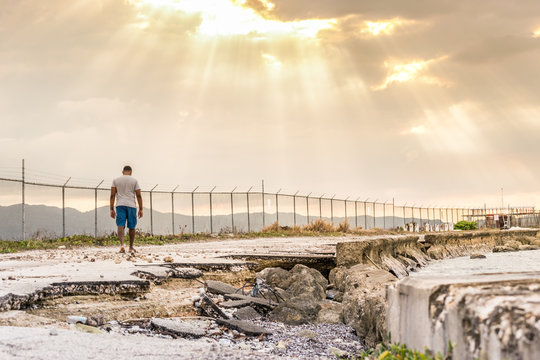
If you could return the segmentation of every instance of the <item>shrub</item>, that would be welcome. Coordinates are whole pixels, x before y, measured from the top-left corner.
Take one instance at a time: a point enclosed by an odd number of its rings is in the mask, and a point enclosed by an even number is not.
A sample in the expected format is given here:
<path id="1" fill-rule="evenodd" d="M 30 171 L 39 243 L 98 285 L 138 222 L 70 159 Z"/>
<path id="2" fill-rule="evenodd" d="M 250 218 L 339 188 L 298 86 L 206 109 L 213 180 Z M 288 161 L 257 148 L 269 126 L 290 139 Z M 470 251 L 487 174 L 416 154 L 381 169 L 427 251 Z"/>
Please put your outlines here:
<path id="1" fill-rule="evenodd" d="M 466 221 L 460 221 L 454 225 L 454 229 L 463 230 L 473 230 L 477 229 L 477 222 L 473 221 L 472 222 Z"/>
<path id="2" fill-rule="evenodd" d="M 305 231 L 318 232 L 335 232 L 336 230 L 333 224 L 331 224 L 322 219 L 318 219 L 303 227 L 304 232 Z"/>
<path id="3" fill-rule="evenodd" d="M 395 344 L 390 344 L 382 343 L 375 349 L 361 353 L 359 359 L 374 360 L 451 360 L 454 345 L 450 343 L 448 345 L 448 349 L 449 353 L 445 356 L 439 353 L 435 354 L 426 349 L 422 352 L 417 350 L 409 349 L 406 345 L 397 343 Z"/>
<path id="4" fill-rule="evenodd" d="M 339 232 L 343 232 L 345 233 L 349 232 L 350 228 L 350 226 L 347 218 L 343 222 L 338 225 L 336 230 Z"/>
<path id="5" fill-rule="evenodd" d="M 261 229 L 261 232 L 265 233 L 272 232 L 277 232 L 281 230 L 281 228 L 279 225 L 277 221 L 276 222 Z"/>

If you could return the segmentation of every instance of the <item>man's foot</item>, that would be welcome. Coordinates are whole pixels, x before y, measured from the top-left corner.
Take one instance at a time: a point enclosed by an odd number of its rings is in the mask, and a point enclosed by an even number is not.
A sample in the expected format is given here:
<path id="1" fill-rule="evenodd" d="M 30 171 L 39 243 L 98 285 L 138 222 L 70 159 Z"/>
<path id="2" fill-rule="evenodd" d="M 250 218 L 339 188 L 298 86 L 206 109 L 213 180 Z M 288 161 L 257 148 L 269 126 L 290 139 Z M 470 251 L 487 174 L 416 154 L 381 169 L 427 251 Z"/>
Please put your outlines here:
<path id="1" fill-rule="evenodd" d="M 122 245 L 119 252 L 120 253 L 125 253 L 125 249 Z"/>
<path id="2" fill-rule="evenodd" d="M 133 254 L 134 253 L 136 253 L 136 250 L 133 248 L 129 248 L 129 252 Z"/>

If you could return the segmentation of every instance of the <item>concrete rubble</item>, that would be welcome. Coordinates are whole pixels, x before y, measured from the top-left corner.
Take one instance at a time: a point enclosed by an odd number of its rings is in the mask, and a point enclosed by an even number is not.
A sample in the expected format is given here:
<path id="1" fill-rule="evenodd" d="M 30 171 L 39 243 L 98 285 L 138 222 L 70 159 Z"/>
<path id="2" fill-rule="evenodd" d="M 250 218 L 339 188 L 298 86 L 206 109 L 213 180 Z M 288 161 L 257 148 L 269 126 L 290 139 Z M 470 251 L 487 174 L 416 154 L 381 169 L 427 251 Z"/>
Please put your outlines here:
<path id="1" fill-rule="evenodd" d="M 180 254 L 139 254 L 135 256 L 103 258 L 92 256 L 75 273 L 67 260 L 59 268 L 61 281 L 38 280 L 31 284 L 31 276 L 26 269 L 23 277 L 11 272 L 2 279 L 6 284 L 0 297 L 0 311 L 36 308 L 38 303 L 65 297 L 108 295 L 144 309 L 145 295 L 155 290 L 158 303 L 160 294 L 174 294 L 174 281 L 183 281 L 189 288 L 191 299 L 183 297 L 181 316 L 166 309 L 159 315 L 119 321 L 101 318 L 89 313 L 86 324 L 65 324 L 82 331 L 103 332 L 94 336 L 121 335 L 126 336 L 139 335 L 166 340 L 184 338 L 190 341 L 212 341 L 217 348 L 257 352 L 267 357 L 355 357 L 366 345 L 373 346 L 382 340 L 401 317 L 387 310 L 397 303 L 391 292 L 399 279 L 400 286 L 412 280 L 409 275 L 432 260 L 463 256 L 482 259 L 487 253 L 501 251 L 534 250 L 540 246 L 536 231 L 461 233 L 351 239 L 337 244 L 335 260 L 325 255 L 320 271 L 302 264 L 288 264 L 294 258 L 315 266 L 317 259 L 306 260 L 302 255 L 289 256 L 282 263 L 288 268 L 274 267 L 260 268 L 255 256 L 246 257 L 243 253 L 236 253 L 236 258 L 251 261 L 233 261 L 220 254 L 207 262 L 206 255 L 198 258 L 197 262 L 174 262 Z M 502 298 L 482 290 L 464 291 L 465 287 L 439 287 L 427 295 L 429 327 L 435 331 L 431 336 L 436 340 L 439 330 L 449 334 L 456 328 L 449 325 L 461 320 L 465 338 L 455 351 L 481 356 L 486 348 L 514 357 L 537 353 L 539 313 L 534 306 L 524 308 L 513 300 L 511 295 L 522 288 L 507 283 L 508 292 Z M 243 272 L 256 279 L 243 286 L 232 276 Z M 279 255 L 265 255 L 266 264 L 279 263 Z M 445 350 L 441 338 L 430 344 L 435 349 Z M 533 304 L 539 300 L 527 293 L 523 297 Z M 461 304 L 458 311 L 450 306 L 456 301 Z M 528 284 L 528 290 L 534 293 L 536 284 Z M 88 276 L 84 273 L 91 265 L 94 272 Z M 95 274 L 95 264 L 105 265 Z M 57 330 L 53 337 L 61 337 L 63 333 Z M 416 309 L 405 308 L 407 313 L 415 313 Z M 166 257 L 167 263 L 158 263 Z M 254 269 L 262 270 L 254 275 Z"/>

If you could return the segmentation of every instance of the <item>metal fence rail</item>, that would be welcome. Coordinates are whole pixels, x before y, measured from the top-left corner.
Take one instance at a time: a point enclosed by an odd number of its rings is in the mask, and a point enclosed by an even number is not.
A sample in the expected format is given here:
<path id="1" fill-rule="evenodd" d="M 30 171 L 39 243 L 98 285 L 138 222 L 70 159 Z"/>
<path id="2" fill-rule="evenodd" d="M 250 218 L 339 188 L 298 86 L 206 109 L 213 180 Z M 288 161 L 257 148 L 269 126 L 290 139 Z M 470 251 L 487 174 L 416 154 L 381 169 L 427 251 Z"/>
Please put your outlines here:
<path id="1" fill-rule="evenodd" d="M 228 191 L 218 190 L 214 187 L 209 190 L 201 190 L 199 186 L 183 191 L 178 185 L 170 190 L 159 190 L 157 185 L 142 191 L 146 209 L 150 212 L 141 220 L 139 228 L 151 234 L 208 233 L 252 232 L 260 230 L 266 226 L 277 222 L 281 226 L 303 226 L 319 219 L 335 224 L 348 222 L 351 228 L 370 229 L 374 228 L 391 229 L 402 228 L 407 231 L 450 231 L 459 220 L 477 221 L 480 226 L 494 225 L 485 220 L 507 215 L 511 226 L 539 226 L 540 215 L 533 207 L 477 208 L 457 208 L 430 206 L 396 205 L 394 201 L 379 202 L 378 200 L 341 198 L 334 196 L 291 193 L 264 191 L 264 181 L 260 187 L 240 190 L 236 187 Z M 29 180 L 25 177 L 24 162 L 20 178 L 0 177 L 0 184 L 16 184 L 3 194 L 20 197 L 20 202 L 8 207 L 0 207 L 5 213 L 0 219 L 0 239 L 16 240 L 39 237 L 43 233 L 53 236 L 65 236 L 79 234 L 98 236 L 110 233 L 115 230 L 114 220 L 108 218 L 109 212 L 108 204 L 110 188 L 103 188 L 104 179 L 93 186 L 78 186 L 70 183 L 71 178 L 60 184 Z M 44 193 L 46 189 L 60 190 L 61 205 L 54 207 L 35 207 L 41 201 L 32 201 L 32 206 L 28 202 L 28 192 Z M 70 199 L 69 192 L 79 192 L 77 199 L 89 209 L 92 202 L 91 210 L 84 212 L 66 206 L 66 200 Z M 20 205 L 20 218 L 14 215 Z M 20 184 L 20 194 L 15 194 Z M 19 222 L 19 231 L 14 230 Z M 59 207 L 62 214 L 56 213 Z M 157 211 L 156 204 L 162 209 Z M 61 217 L 61 225 L 57 222 Z M 53 198 L 58 195 L 48 195 Z"/>

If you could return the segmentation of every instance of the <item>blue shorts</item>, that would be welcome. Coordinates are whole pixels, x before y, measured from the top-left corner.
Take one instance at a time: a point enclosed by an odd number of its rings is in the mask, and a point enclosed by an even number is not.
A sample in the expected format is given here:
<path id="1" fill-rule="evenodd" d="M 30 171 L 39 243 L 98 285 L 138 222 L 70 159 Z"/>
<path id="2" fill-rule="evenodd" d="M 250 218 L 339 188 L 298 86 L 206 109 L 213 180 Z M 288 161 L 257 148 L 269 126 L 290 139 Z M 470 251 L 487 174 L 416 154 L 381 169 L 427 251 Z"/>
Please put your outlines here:
<path id="1" fill-rule="evenodd" d="M 132 207 L 122 206 L 116 206 L 116 222 L 117 226 L 125 227 L 127 219 L 127 225 L 128 229 L 135 229 L 137 222 L 137 209 Z"/>

